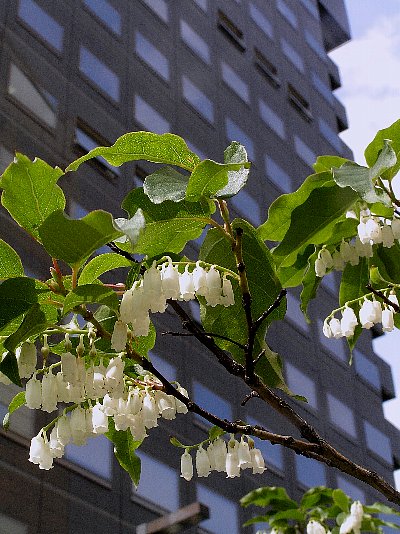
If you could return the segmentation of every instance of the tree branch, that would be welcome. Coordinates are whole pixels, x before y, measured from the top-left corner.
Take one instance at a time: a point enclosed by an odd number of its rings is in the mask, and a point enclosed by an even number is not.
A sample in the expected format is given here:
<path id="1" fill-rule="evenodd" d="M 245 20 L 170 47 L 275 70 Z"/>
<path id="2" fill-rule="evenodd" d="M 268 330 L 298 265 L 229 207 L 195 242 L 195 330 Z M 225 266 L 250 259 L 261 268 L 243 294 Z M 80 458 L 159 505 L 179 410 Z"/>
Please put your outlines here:
<path id="1" fill-rule="evenodd" d="M 220 339 L 222 339 L 228 341 L 233 344 L 234 344 L 243 350 L 245 350 L 245 346 L 239 342 L 236 341 L 226 336 L 210 332 L 204 332 L 203 335 L 206 336 L 213 338 L 214 337 Z M 183 337 L 194 336 L 194 334 L 189 332 L 182 332 L 164 331 L 166 332 L 161 332 L 161 335 L 169 335 L 177 337 Z"/>
<path id="2" fill-rule="evenodd" d="M 400 310 L 400 306 L 393 302 L 381 291 L 374 289 L 371 284 L 367 284 L 366 287 L 369 290 L 385 302 L 387 305 L 392 307 L 394 311 L 398 313 Z"/>

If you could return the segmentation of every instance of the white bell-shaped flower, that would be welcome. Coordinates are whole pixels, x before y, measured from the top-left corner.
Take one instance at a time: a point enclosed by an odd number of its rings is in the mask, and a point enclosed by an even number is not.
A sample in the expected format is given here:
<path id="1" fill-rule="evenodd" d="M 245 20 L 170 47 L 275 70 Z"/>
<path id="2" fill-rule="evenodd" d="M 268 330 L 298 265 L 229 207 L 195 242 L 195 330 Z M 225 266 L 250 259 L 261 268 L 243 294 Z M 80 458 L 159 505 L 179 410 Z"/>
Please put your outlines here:
<path id="1" fill-rule="evenodd" d="M 57 430 L 56 426 L 54 426 L 50 434 L 49 442 L 50 452 L 53 458 L 61 458 L 64 454 L 64 446 L 58 438 L 57 434 Z"/>
<path id="2" fill-rule="evenodd" d="M 105 379 L 106 387 L 110 392 L 123 380 L 124 362 L 120 356 L 111 359 L 107 368 L 106 367 Z"/>
<path id="3" fill-rule="evenodd" d="M 328 322 L 327 319 L 325 319 L 323 325 L 323 332 L 324 336 L 328 338 L 332 338 L 333 336 L 333 334 Z"/>
<path id="4" fill-rule="evenodd" d="M 71 441 L 72 435 L 70 424 L 70 419 L 65 415 L 64 415 L 57 421 L 56 425 L 57 433 L 57 438 L 60 443 L 65 446 L 66 445 Z"/>
<path id="5" fill-rule="evenodd" d="M 392 290 L 389 295 L 388 298 L 388 300 L 394 304 L 394 305 L 398 307 L 399 305 L 399 303 L 395 292 Z"/>
<path id="6" fill-rule="evenodd" d="M 117 352 L 120 352 L 125 350 L 127 339 L 127 335 L 128 331 L 127 324 L 120 320 L 117 320 L 115 323 L 111 340 L 111 348 Z"/>
<path id="7" fill-rule="evenodd" d="M 177 268 L 172 265 L 172 260 L 169 258 L 168 264 L 163 264 L 161 273 L 162 285 L 162 291 L 166 299 L 170 299 L 177 300 L 180 295 L 179 276 L 179 272 Z"/>
<path id="8" fill-rule="evenodd" d="M 210 473 L 211 468 L 209 459 L 207 453 L 203 448 L 201 444 L 197 449 L 196 456 L 196 469 L 198 477 L 208 477 Z"/>
<path id="9" fill-rule="evenodd" d="M 226 307 L 233 305 L 235 302 L 234 298 L 234 294 L 231 281 L 225 276 L 223 277 L 222 286 L 222 304 Z"/>
<path id="10" fill-rule="evenodd" d="M 326 269 L 330 269 L 333 265 L 333 260 L 331 254 L 328 249 L 324 248 L 322 248 L 319 252 L 319 256 L 320 258 L 323 262 L 326 267 Z"/>
<path id="11" fill-rule="evenodd" d="M 394 324 L 393 311 L 386 307 L 382 310 L 382 330 L 385 332 L 389 332 L 393 330 L 394 328 Z"/>
<path id="12" fill-rule="evenodd" d="M 95 398 L 96 394 L 94 386 L 94 369 L 93 365 L 89 365 L 91 366 L 86 369 L 86 373 L 85 380 L 83 386 L 84 386 L 85 396 L 89 398 Z"/>
<path id="13" fill-rule="evenodd" d="M 131 420 L 130 431 L 135 441 L 143 441 L 147 435 L 143 417 L 143 412 L 141 411 L 135 415 L 130 417 Z"/>
<path id="14" fill-rule="evenodd" d="M 355 534 L 360 534 L 363 516 L 363 509 L 362 505 L 358 500 L 352 503 L 350 511 L 350 515 L 348 515 L 340 527 L 340 534 L 349 534 L 352 532 Z"/>
<path id="15" fill-rule="evenodd" d="M 134 295 L 132 289 L 125 291 L 125 292 L 122 298 L 120 306 L 120 320 L 127 324 L 131 323 L 135 320 L 134 299 Z"/>
<path id="16" fill-rule="evenodd" d="M 260 450 L 256 448 L 252 448 L 250 452 L 251 454 L 252 464 L 253 474 L 262 474 L 267 468 L 265 467 L 265 463 L 264 459 Z"/>
<path id="17" fill-rule="evenodd" d="M 85 362 L 84 358 L 80 357 L 76 357 L 77 373 L 77 383 L 78 383 L 82 386 L 84 386 L 86 381 L 86 373 Z"/>
<path id="18" fill-rule="evenodd" d="M 149 429 L 158 426 L 157 419 L 159 414 L 157 406 L 153 395 L 147 391 L 143 399 L 143 406 L 142 408 L 143 420 L 145 427 Z"/>
<path id="19" fill-rule="evenodd" d="M 69 392 L 67 387 L 68 383 L 64 381 L 64 377 L 62 372 L 60 371 L 55 375 L 56 379 L 57 394 L 57 398 L 59 402 L 69 402 Z"/>
<path id="20" fill-rule="evenodd" d="M 245 442 L 243 436 L 242 436 L 238 447 L 238 451 L 239 465 L 242 470 L 244 469 L 251 468 L 253 467 L 252 460 L 250 452 L 249 443 Z"/>
<path id="21" fill-rule="evenodd" d="M 168 395 L 164 392 L 160 391 L 155 391 L 155 399 L 159 413 L 164 419 L 171 420 L 176 417 L 176 406 L 175 399 L 172 395 Z"/>
<path id="22" fill-rule="evenodd" d="M 152 266 L 145 272 L 143 279 L 143 291 L 145 300 L 146 300 L 148 309 L 150 309 L 152 313 L 160 312 L 164 312 L 166 308 L 166 299 L 163 293 L 162 288 L 162 282 L 161 275 L 160 271 L 156 268 L 156 262 L 154 261 Z"/>
<path id="23" fill-rule="evenodd" d="M 71 412 L 70 423 L 71 433 L 73 441 L 76 445 L 83 445 L 86 443 L 87 435 L 87 427 L 85 410 L 81 407 L 77 407 Z"/>
<path id="24" fill-rule="evenodd" d="M 373 321 L 376 325 L 376 323 L 380 323 L 382 320 L 382 308 L 381 303 L 377 300 L 373 300 L 373 308 L 375 313 L 374 316 Z"/>
<path id="25" fill-rule="evenodd" d="M 93 432 L 96 434 L 103 434 L 108 431 L 108 419 L 107 415 L 103 412 L 103 406 L 97 403 L 92 410 L 92 420 Z"/>
<path id="26" fill-rule="evenodd" d="M 342 271 L 343 270 L 345 266 L 345 262 L 344 262 L 342 257 L 339 251 L 337 250 L 336 249 L 332 255 L 333 264 L 333 268 L 338 271 Z"/>
<path id="27" fill-rule="evenodd" d="M 64 376 L 64 381 L 74 384 L 77 380 L 78 371 L 77 366 L 77 360 L 75 356 L 70 352 L 66 352 L 61 355 L 61 369 Z"/>
<path id="28" fill-rule="evenodd" d="M 391 222 L 391 224 L 393 235 L 396 240 L 399 239 L 400 239 L 400 219 L 393 219 Z"/>
<path id="29" fill-rule="evenodd" d="M 374 244 L 382 243 L 382 228 L 380 224 L 378 219 L 373 217 L 370 217 L 366 222 L 365 224 L 366 228 L 366 235 L 372 240 Z"/>
<path id="30" fill-rule="evenodd" d="M 332 336 L 336 339 L 343 337 L 343 334 L 341 328 L 341 321 L 336 318 L 332 318 L 329 322 L 329 327 L 332 333 Z"/>
<path id="31" fill-rule="evenodd" d="M 16 349 L 16 357 L 18 365 L 19 374 L 21 378 L 28 378 L 32 375 L 36 368 L 37 360 L 37 352 L 34 343 L 26 342 Z"/>
<path id="32" fill-rule="evenodd" d="M 134 323 L 132 323 L 132 332 L 134 336 L 146 336 L 149 334 L 150 324 L 150 317 L 148 311 L 141 311 L 141 313 L 136 316 Z"/>
<path id="33" fill-rule="evenodd" d="M 222 303 L 222 294 L 221 277 L 219 271 L 213 265 L 206 274 L 207 290 L 205 297 L 208 305 L 213 307 Z"/>
<path id="34" fill-rule="evenodd" d="M 31 441 L 29 457 L 29 461 L 35 464 L 38 464 L 40 469 L 48 470 L 52 468 L 53 464 L 53 458 L 50 451 L 50 447 L 48 442 L 44 438 L 41 431 L 38 435 L 34 437 Z"/>
<path id="35" fill-rule="evenodd" d="M 349 263 L 353 266 L 357 266 L 359 263 L 359 256 L 356 250 L 354 245 L 350 245 L 350 250 Z"/>
<path id="36" fill-rule="evenodd" d="M 228 443 L 228 450 L 226 458 L 226 462 L 225 469 L 227 474 L 227 478 L 232 478 L 240 476 L 240 469 L 238 451 L 239 443 L 234 439 L 232 435 Z"/>
<path id="37" fill-rule="evenodd" d="M 351 307 L 346 306 L 342 313 L 341 326 L 341 330 L 344 336 L 348 338 L 353 336 L 356 325 L 357 327 L 358 321 L 354 311 Z"/>
<path id="38" fill-rule="evenodd" d="M 140 390 L 137 388 L 132 388 L 129 392 L 128 396 L 127 405 L 127 409 L 129 414 L 132 415 L 136 415 L 141 410 L 143 402 L 143 397 L 141 394 Z"/>
<path id="39" fill-rule="evenodd" d="M 326 534 L 326 530 L 318 521 L 314 520 L 310 520 L 308 524 L 307 525 L 307 534 Z"/>
<path id="40" fill-rule="evenodd" d="M 192 273 L 194 288 L 197 295 L 201 296 L 205 296 L 207 291 L 207 276 L 206 278 L 207 273 L 205 269 L 200 266 L 200 262 L 198 261 L 195 268 Z"/>
<path id="41" fill-rule="evenodd" d="M 40 409 L 41 407 L 42 401 L 41 382 L 37 380 L 34 375 L 26 384 L 26 390 L 25 394 L 26 400 L 26 406 L 31 409 Z"/>
<path id="42" fill-rule="evenodd" d="M 215 466 L 215 470 L 219 472 L 225 472 L 226 470 L 227 447 L 225 441 L 221 438 L 217 438 L 213 443 L 213 453 Z"/>
<path id="43" fill-rule="evenodd" d="M 50 413 L 57 409 L 57 380 L 54 374 L 50 371 L 43 376 L 42 383 L 42 410 Z"/>
<path id="44" fill-rule="evenodd" d="M 394 245 L 394 237 L 392 227 L 386 224 L 382 227 L 382 243 L 383 247 L 390 248 Z"/>
<path id="45" fill-rule="evenodd" d="M 102 403 L 103 410 L 106 416 L 113 416 L 117 413 L 118 407 L 118 399 L 114 397 L 110 396 L 111 395 L 107 393 L 104 397 L 103 400 L 103 405 Z"/>
<path id="46" fill-rule="evenodd" d="M 190 266 L 186 265 L 184 273 L 180 275 L 179 279 L 180 291 L 180 298 L 185 301 L 191 300 L 195 298 L 195 290 L 192 273 L 189 272 L 189 267 Z"/>
<path id="47" fill-rule="evenodd" d="M 327 269 L 325 264 L 321 258 L 317 257 L 317 258 L 314 265 L 315 271 L 316 276 L 320 278 L 324 277 Z"/>
<path id="48" fill-rule="evenodd" d="M 93 387 L 94 393 L 96 398 L 102 398 L 106 393 L 106 376 L 105 378 L 106 369 L 104 365 L 102 359 L 98 365 L 93 367 Z"/>
<path id="49" fill-rule="evenodd" d="M 366 298 L 365 298 L 363 303 L 360 309 L 359 316 L 361 326 L 366 329 L 370 329 L 374 325 L 374 321 L 376 312 L 373 302 Z"/>
<path id="50" fill-rule="evenodd" d="M 176 408 L 176 412 L 181 414 L 185 414 L 188 413 L 188 409 L 186 405 L 183 402 L 176 398 L 175 400 Z M 177 389 L 184 397 L 189 398 L 189 397 L 188 393 L 186 389 L 179 385 L 178 385 Z"/>
<path id="51" fill-rule="evenodd" d="M 357 231 L 360 242 L 364 244 L 369 242 L 370 241 L 370 237 L 368 233 L 367 234 L 367 230 L 365 222 L 360 222 L 358 226 L 357 227 Z"/>
<path id="52" fill-rule="evenodd" d="M 181 475 L 185 480 L 189 481 L 192 479 L 193 475 L 193 465 L 192 458 L 190 454 L 186 449 L 185 451 L 181 457 Z"/>
<path id="53" fill-rule="evenodd" d="M 346 263 L 350 261 L 350 258 L 352 254 L 351 247 L 349 243 L 343 239 L 342 240 L 340 247 L 340 254 L 344 262 Z"/>

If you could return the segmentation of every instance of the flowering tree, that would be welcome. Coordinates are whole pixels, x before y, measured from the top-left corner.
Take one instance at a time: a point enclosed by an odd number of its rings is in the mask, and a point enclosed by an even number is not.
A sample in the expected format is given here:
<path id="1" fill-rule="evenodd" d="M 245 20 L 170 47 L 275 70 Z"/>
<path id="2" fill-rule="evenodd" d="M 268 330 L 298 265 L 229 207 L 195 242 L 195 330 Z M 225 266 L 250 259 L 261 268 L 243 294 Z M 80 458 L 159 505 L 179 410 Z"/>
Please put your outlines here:
<path id="1" fill-rule="evenodd" d="M 336 156 L 320 156 L 314 166 L 316 173 L 308 177 L 296 192 L 279 197 L 270 207 L 267 221 L 257 228 L 242 219 L 231 220 L 228 201 L 245 186 L 250 168 L 245 147 L 234 141 L 224 152 L 224 164 L 198 158 L 178 135 L 135 132 L 124 135 L 110 147 L 97 147 L 68 166 L 65 172 L 74 172 L 90 158 L 102 157 L 113 167 L 136 159 L 165 164 L 145 179 L 143 187 L 131 190 L 122 203 L 128 218 L 114 219 L 111 214 L 99 209 L 76 221 L 64 214 L 65 197 L 57 182 L 64 172 L 40 160 L 18 154 L 1 177 L 2 203 L 12 217 L 48 253 L 51 278 L 45 281 L 25 276 L 21 259 L 10 245 L 0 240 L 0 372 L 0 379 L 26 388 L 12 400 L 3 426 L 7 427 L 11 414 L 22 405 L 52 413 L 58 409 L 57 416 L 32 439 L 29 459 L 43 469 L 51 469 L 54 458 L 62 457 L 66 443 L 85 444 L 87 437 L 104 433 L 114 444 L 115 456 L 137 485 L 140 475 L 140 459 L 134 454 L 160 416 L 168 420 L 191 411 L 213 424 L 207 439 L 199 444 L 183 444 L 172 438 L 172 444 L 184 449 L 181 462 L 182 476 L 189 481 L 193 477 L 192 449 L 196 450 L 197 476 L 208 476 L 211 470 L 225 471 L 228 477 L 237 477 L 244 468 L 262 474 L 265 462 L 250 436 L 282 445 L 308 457 L 329 464 L 375 488 L 390 501 L 400 504 L 400 494 L 377 474 L 361 466 L 337 451 L 280 396 L 281 392 L 307 402 L 288 389 L 282 373 L 281 357 L 270 349 L 265 340 L 269 325 L 286 315 L 286 287 L 302 285 L 301 308 L 305 314 L 323 276 L 333 269 L 342 271 L 338 308 L 324 322 L 324 334 L 330 338 L 346 337 L 351 351 L 362 330 L 379 323 L 386 332 L 400 324 L 397 294 L 400 278 L 400 218 L 391 182 L 399 169 L 400 121 L 379 132 L 366 151 L 367 168 Z M 263 400 L 298 429 L 302 438 L 277 434 L 242 421 L 223 420 L 195 403 L 181 384 L 171 383 L 153 366 L 148 355 L 157 338 L 151 315 L 164 312 L 169 305 L 182 322 L 183 331 L 169 334 L 194 336 L 229 373 L 242 380 L 250 390 L 242 405 L 254 396 Z M 328 495 L 340 495 L 341 533 L 360 530 L 360 506 L 352 506 L 348 521 L 342 492 Z M 206 228 L 206 235 L 197 259 L 181 255 L 186 244 L 199 237 Z M 125 282 L 103 283 L 100 276 L 123 266 L 129 270 Z M 201 325 L 193 319 L 182 303 L 195 299 L 200 303 Z M 322 533 L 324 517 L 317 516 L 308 530 Z M 111 252 L 92 256 L 104 244 Z M 221 436 L 231 434 L 227 443 Z M 271 250 L 266 242 L 276 244 Z"/>

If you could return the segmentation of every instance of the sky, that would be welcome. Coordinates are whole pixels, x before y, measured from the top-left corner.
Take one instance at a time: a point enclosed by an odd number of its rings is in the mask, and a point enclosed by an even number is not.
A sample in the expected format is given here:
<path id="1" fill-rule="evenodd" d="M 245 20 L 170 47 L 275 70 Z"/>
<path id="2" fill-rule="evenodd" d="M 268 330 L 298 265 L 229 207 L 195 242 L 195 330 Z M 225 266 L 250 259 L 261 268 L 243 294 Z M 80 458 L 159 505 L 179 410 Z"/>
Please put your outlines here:
<path id="1" fill-rule="evenodd" d="M 346 107 L 349 124 L 349 129 L 341 134 L 341 138 L 353 150 L 355 162 L 365 164 L 363 153 L 365 148 L 374 137 L 377 131 L 388 126 L 400 118 L 400 31 L 400 0 L 345 0 L 351 26 L 352 40 L 330 53 L 330 57 L 338 65 L 341 75 L 342 87 L 334 93 Z M 396 389 L 396 394 L 400 396 L 400 331 L 397 330 L 374 341 L 375 352 L 391 365 Z M 384 403 L 385 417 L 400 429 L 400 397 Z M 396 478 L 396 485 L 400 488 L 400 472 Z"/>

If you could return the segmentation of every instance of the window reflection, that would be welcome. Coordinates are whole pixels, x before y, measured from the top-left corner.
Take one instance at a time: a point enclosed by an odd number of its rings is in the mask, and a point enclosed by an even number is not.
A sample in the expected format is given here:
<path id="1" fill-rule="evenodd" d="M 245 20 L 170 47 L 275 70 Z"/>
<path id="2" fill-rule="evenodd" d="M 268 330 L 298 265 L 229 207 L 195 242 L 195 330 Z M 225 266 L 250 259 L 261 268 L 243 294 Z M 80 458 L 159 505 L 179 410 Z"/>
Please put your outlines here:
<path id="1" fill-rule="evenodd" d="M 262 119 L 277 135 L 283 139 L 285 139 L 285 129 L 283 120 L 273 111 L 271 107 L 266 104 L 263 100 L 259 100 L 259 107 L 260 115 Z"/>
<path id="2" fill-rule="evenodd" d="M 231 119 L 228 116 L 226 119 L 226 133 L 229 141 L 237 141 L 241 143 L 246 149 L 250 161 L 254 161 L 254 146 L 253 142 L 249 136 Z"/>
<path id="3" fill-rule="evenodd" d="M 365 494 L 363 490 L 348 480 L 348 479 L 341 475 L 337 475 L 337 486 L 341 489 L 347 494 L 354 500 L 359 500 L 363 503 L 365 503 Z"/>
<path id="4" fill-rule="evenodd" d="M 242 189 L 237 195 L 233 196 L 230 200 L 237 210 L 243 215 L 255 226 L 259 226 L 261 222 L 261 210 L 259 205 L 257 201 L 246 191 Z"/>
<path id="5" fill-rule="evenodd" d="M 214 108 L 213 104 L 209 98 L 194 84 L 185 75 L 182 78 L 183 91 L 183 95 L 186 100 L 207 120 L 212 123 L 214 120 Z"/>
<path id="6" fill-rule="evenodd" d="M 8 88 L 8 93 L 51 128 L 56 128 L 56 117 L 57 101 L 52 95 L 29 79 L 26 74 L 21 71 L 15 64 L 11 64 Z"/>
<path id="7" fill-rule="evenodd" d="M 226 498 L 202 484 L 197 484 L 196 488 L 197 492 L 197 500 L 209 507 L 210 513 L 210 519 L 201 522 L 200 526 L 205 528 L 209 532 L 219 534 L 224 532 L 232 534 L 239 534 L 238 514 L 237 505 L 232 501 Z"/>
<path id="8" fill-rule="evenodd" d="M 311 149 L 299 136 L 295 135 L 294 137 L 295 145 L 295 150 L 298 155 L 305 163 L 311 167 L 316 161 L 316 154 Z"/>
<path id="9" fill-rule="evenodd" d="M 262 31 L 271 39 L 273 39 L 273 27 L 271 23 L 267 18 L 265 14 L 254 4 L 250 2 L 250 15 L 253 20 Z"/>
<path id="10" fill-rule="evenodd" d="M 385 460 L 390 464 L 394 463 L 393 462 L 393 458 L 391 445 L 389 437 L 380 430 L 373 425 L 367 421 L 364 421 L 364 427 L 366 438 L 367 447 L 372 451 Z"/>
<path id="11" fill-rule="evenodd" d="M 110 96 L 116 101 L 119 101 L 120 95 L 120 82 L 118 76 L 109 68 L 96 56 L 85 47 L 81 47 L 80 54 L 80 71 L 84 74 L 97 86 Z"/>
<path id="12" fill-rule="evenodd" d="M 221 66 L 222 70 L 222 77 L 225 82 L 244 102 L 249 103 L 249 91 L 248 86 L 236 72 L 226 63 L 222 62 Z"/>
<path id="13" fill-rule="evenodd" d="M 303 60 L 296 50 L 284 39 L 281 39 L 281 44 L 282 50 L 284 54 L 297 69 L 302 73 L 304 73 L 304 64 Z"/>
<path id="14" fill-rule="evenodd" d="M 106 0 L 84 0 L 84 5 L 88 8 L 110 29 L 119 36 L 121 33 L 121 16 L 119 12 Z"/>
<path id="15" fill-rule="evenodd" d="M 136 32 L 135 39 L 135 50 L 138 56 L 150 66 L 156 72 L 164 79 L 167 81 L 169 80 L 169 63 L 166 57 L 146 38 L 139 32 Z"/>
<path id="16" fill-rule="evenodd" d="M 142 0 L 158 17 L 166 23 L 168 23 L 169 16 L 168 9 L 168 5 L 166 1 L 167 0 Z"/>
<path id="17" fill-rule="evenodd" d="M 45 41 L 52 46 L 58 51 L 61 52 L 63 47 L 63 38 L 64 30 L 62 26 L 33 0 L 20 0 L 19 5 L 18 16 L 40 36 Z"/>
<path id="18" fill-rule="evenodd" d="M 292 189 L 292 184 L 291 177 L 283 169 L 273 158 L 266 154 L 265 159 L 265 165 L 266 173 L 268 177 L 279 189 L 285 193 L 289 193 Z"/>
<path id="19" fill-rule="evenodd" d="M 279 469 L 283 469 L 283 447 L 278 444 L 273 444 L 268 441 L 262 440 L 256 437 L 253 437 L 256 447 L 260 449 L 267 464 L 271 464 Z M 248 423 L 254 426 L 261 426 L 266 427 L 262 423 L 252 417 L 248 417 L 247 420 Z"/>
<path id="20" fill-rule="evenodd" d="M 317 461 L 313 459 L 304 457 L 300 455 L 296 455 L 295 460 L 296 472 L 298 481 L 306 487 L 310 487 L 317 486 L 326 485 L 326 474 L 324 465 Z"/>
<path id="21" fill-rule="evenodd" d="M 357 434 L 355 420 L 353 412 L 349 407 L 330 393 L 328 393 L 327 396 L 329 413 L 331 421 L 343 431 L 349 434 L 354 437 L 357 437 Z"/>
<path id="22" fill-rule="evenodd" d="M 277 7 L 282 16 L 288 21 L 291 26 L 295 29 L 297 28 L 298 24 L 296 16 L 292 10 L 289 7 L 284 0 L 277 0 Z"/>
<path id="23" fill-rule="evenodd" d="M 232 420 L 232 410 L 231 406 L 228 401 L 227 401 L 217 394 L 199 382 L 195 381 L 194 383 L 193 390 L 194 401 L 206 410 L 218 416 L 223 419 Z M 206 421 L 201 417 L 201 421 L 206 423 Z"/>
<path id="24" fill-rule="evenodd" d="M 169 122 L 164 119 L 161 114 L 157 112 L 154 108 L 138 95 L 135 95 L 135 116 L 136 120 L 144 126 L 148 130 L 160 134 L 170 131 L 170 126 Z"/>
<path id="25" fill-rule="evenodd" d="M 313 380 L 293 365 L 287 361 L 286 366 L 287 381 L 289 388 L 296 394 L 306 397 L 309 405 L 316 409 L 318 408 L 317 401 L 316 387 Z M 307 405 L 302 403 L 302 405 L 307 406 Z"/>
<path id="26" fill-rule="evenodd" d="M 378 367 L 365 356 L 358 350 L 355 348 L 353 352 L 355 368 L 357 373 L 373 386 L 379 390 L 381 389 L 381 382 L 380 375 Z"/>
<path id="27" fill-rule="evenodd" d="M 209 64 L 210 62 L 210 53 L 208 44 L 198 35 L 186 21 L 182 20 L 180 22 L 180 27 L 181 35 L 182 39 L 188 47 L 206 63 Z"/>

